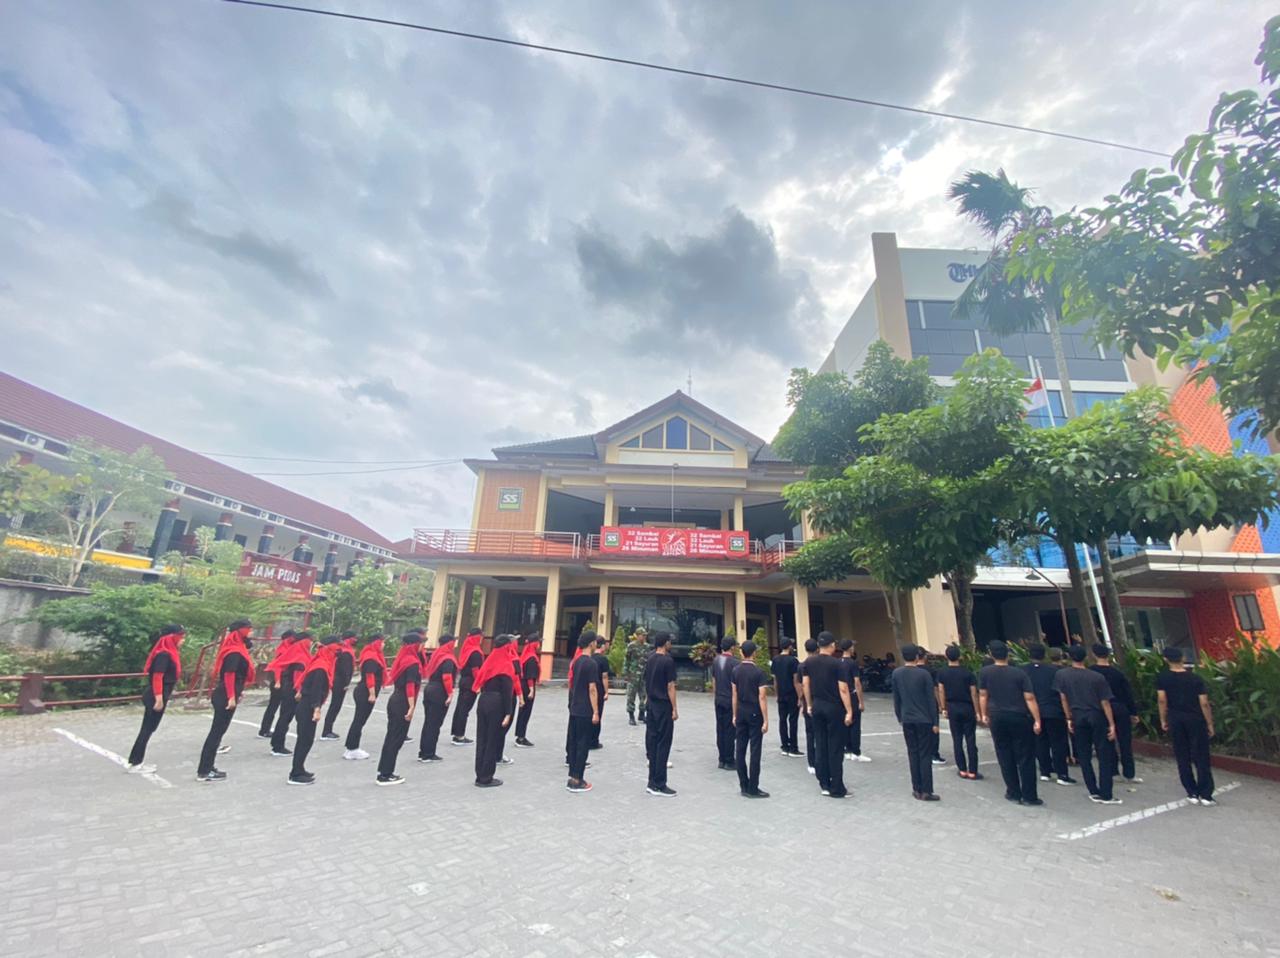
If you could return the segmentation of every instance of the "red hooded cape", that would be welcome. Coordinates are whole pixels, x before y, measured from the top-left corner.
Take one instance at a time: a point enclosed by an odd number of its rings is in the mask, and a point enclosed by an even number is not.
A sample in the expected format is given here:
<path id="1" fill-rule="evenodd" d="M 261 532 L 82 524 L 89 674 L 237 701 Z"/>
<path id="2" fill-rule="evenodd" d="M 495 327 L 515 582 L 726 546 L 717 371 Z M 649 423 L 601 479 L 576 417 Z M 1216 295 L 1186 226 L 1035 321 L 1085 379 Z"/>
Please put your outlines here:
<path id="1" fill-rule="evenodd" d="M 295 690 L 299 691 L 308 674 L 315 671 L 321 671 L 325 673 L 329 689 L 332 689 L 333 679 L 337 655 L 343 645 L 338 642 L 321 645 L 304 670 L 295 682 Z"/>
<path id="2" fill-rule="evenodd" d="M 453 661 L 457 666 L 457 661 L 454 657 L 453 650 L 456 640 L 451 638 L 441 644 L 434 650 L 426 666 L 423 678 L 425 682 L 447 661 Z"/>
<path id="3" fill-rule="evenodd" d="M 244 641 L 252 629 L 246 628 L 232 632 L 228 632 L 221 644 L 213 666 L 212 674 L 215 684 L 222 673 L 222 668 L 225 658 L 232 653 L 238 653 L 244 657 L 248 665 L 245 684 L 249 685 L 253 683 L 256 673 L 251 654 Z"/>
<path id="4" fill-rule="evenodd" d="M 491 680 L 503 674 L 508 674 L 513 678 L 514 688 L 518 691 L 521 687 L 517 666 L 517 652 L 514 643 L 509 643 L 492 651 L 477 671 L 473 683 L 473 689 L 477 695 L 482 691 L 485 684 Z"/>
<path id="5" fill-rule="evenodd" d="M 176 672 L 176 679 L 180 680 L 182 673 L 182 665 L 179 648 L 179 641 L 185 633 L 171 633 L 160 636 L 151 650 L 145 662 L 143 672 L 149 673 L 154 659 L 161 653 L 167 653 L 174 663 Z"/>
<path id="6" fill-rule="evenodd" d="M 368 642 L 360 654 L 357 665 L 357 672 L 362 671 L 365 663 L 369 661 L 375 661 L 382 669 L 382 682 L 386 683 L 387 665 L 383 651 L 383 639 L 378 638 Z"/>
<path id="7" fill-rule="evenodd" d="M 419 643 L 402 644 L 392 665 L 388 683 L 393 685 L 404 671 L 413 665 L 421 665 L 421 647 Z"/>
<path id="8" fill-rule="evenodd" d="M 481 647 L 484 637 L 480 634 L 469 635 L 465 638 L 457 656 L 456 661 L 460 671 L 465 668 L 469 658 L 473 653 L 481 651 Z"/>

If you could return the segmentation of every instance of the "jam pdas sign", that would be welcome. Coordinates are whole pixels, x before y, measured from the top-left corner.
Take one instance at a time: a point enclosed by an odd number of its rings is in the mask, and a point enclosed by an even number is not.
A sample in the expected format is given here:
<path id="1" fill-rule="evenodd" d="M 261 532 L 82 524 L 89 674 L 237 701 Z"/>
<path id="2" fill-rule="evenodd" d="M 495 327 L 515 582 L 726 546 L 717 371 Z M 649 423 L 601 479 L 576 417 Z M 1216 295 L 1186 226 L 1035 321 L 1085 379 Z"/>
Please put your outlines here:
<path id="1" fill-rule="evenodd" d="M 274 588 L 291 591 L 304 596 L 310 596 L 314 589 L 317 571 L 314 566 L 297 563 L 278 557 L 245 552 L 238 573 L 239 577 L 269 585 Z"/>
<path id="2" fill-rule="evenodd" d="M 745 531 L 631 527 L 601 527 L 600 552 L 608 554 L 666 557 L 719 558 L 747 558 L 750 554 L 750 538 Z"/>

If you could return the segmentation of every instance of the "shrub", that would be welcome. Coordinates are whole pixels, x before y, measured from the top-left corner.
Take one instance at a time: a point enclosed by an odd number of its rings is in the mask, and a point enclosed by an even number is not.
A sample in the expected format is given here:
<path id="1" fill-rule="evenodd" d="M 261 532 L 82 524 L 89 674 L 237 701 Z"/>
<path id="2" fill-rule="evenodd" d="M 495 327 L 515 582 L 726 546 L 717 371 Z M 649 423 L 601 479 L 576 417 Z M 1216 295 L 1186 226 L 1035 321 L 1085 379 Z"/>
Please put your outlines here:
<path id="1" fill-rule="evenodd" d="M 753 662 L 764 672 L 767 683 L 772 683 L 771 660 L 766 629 L 760 627 L 753 635 L 751 641 L 755 643 L 756 650 L 753 656 Z"/>
<path id="2" fill-rule="evenodd" d="M 611 672 L 615 679 L 620 679 L 625 661 L 626 647 L 628 639 L 625 627 L 619 625 L 616 629 L 607 652 L 607 656 Z"/>
<path id="3" fill-rule="evenodd" d="M 705 670 L 710 667 L 718 652 L 717 646 L 710 642 L 703 641 L 691 646 L 689 653 L 690 661 L 696 666 Z"/>

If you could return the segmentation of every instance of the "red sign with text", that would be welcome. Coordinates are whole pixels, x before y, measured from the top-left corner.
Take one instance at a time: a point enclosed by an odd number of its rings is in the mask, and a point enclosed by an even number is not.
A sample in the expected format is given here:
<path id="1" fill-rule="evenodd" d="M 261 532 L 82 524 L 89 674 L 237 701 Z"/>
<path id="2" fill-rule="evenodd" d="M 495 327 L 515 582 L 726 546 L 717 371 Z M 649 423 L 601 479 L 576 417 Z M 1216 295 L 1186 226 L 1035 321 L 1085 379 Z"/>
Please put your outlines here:
<path id="1" fill-rule="evenodd" d="M 310 596 L 314 589 L 317 572 L 315 567 L 278 557 L 246 552 L 243 557 L 238 573 L 239 577 L 269 585 L 274 588 L 292 591 L 302 596 Z"/>
<path id="2" fill-rule="evenodd" d="M 642 556 L 710 558 L 747 558 L 750 554 L 750 541 L 748 533 L 741 531 L 730 531 L 695 529 L 633 527 L 601 527 L 600 552 L 605 553 Z"/>

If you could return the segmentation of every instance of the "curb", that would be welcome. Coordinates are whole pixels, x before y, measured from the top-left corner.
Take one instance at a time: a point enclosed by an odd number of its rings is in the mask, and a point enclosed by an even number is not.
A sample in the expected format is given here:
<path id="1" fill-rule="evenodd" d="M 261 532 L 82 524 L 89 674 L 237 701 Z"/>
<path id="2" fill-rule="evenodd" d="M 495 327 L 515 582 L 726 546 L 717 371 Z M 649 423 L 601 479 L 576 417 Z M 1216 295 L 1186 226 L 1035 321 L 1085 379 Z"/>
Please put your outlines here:
<path id="1" fill-rule="evenodd" d="M 1211 754 L 1211 766 L 1236 773 L 1249 775 L 1280 783 L 1280 765 L 1236 756 Z M 1170 745 L 1135 738 L 1132 743 L 1134 752 L 1147 757 L 1173 758 L 1173 750 Z"/>

